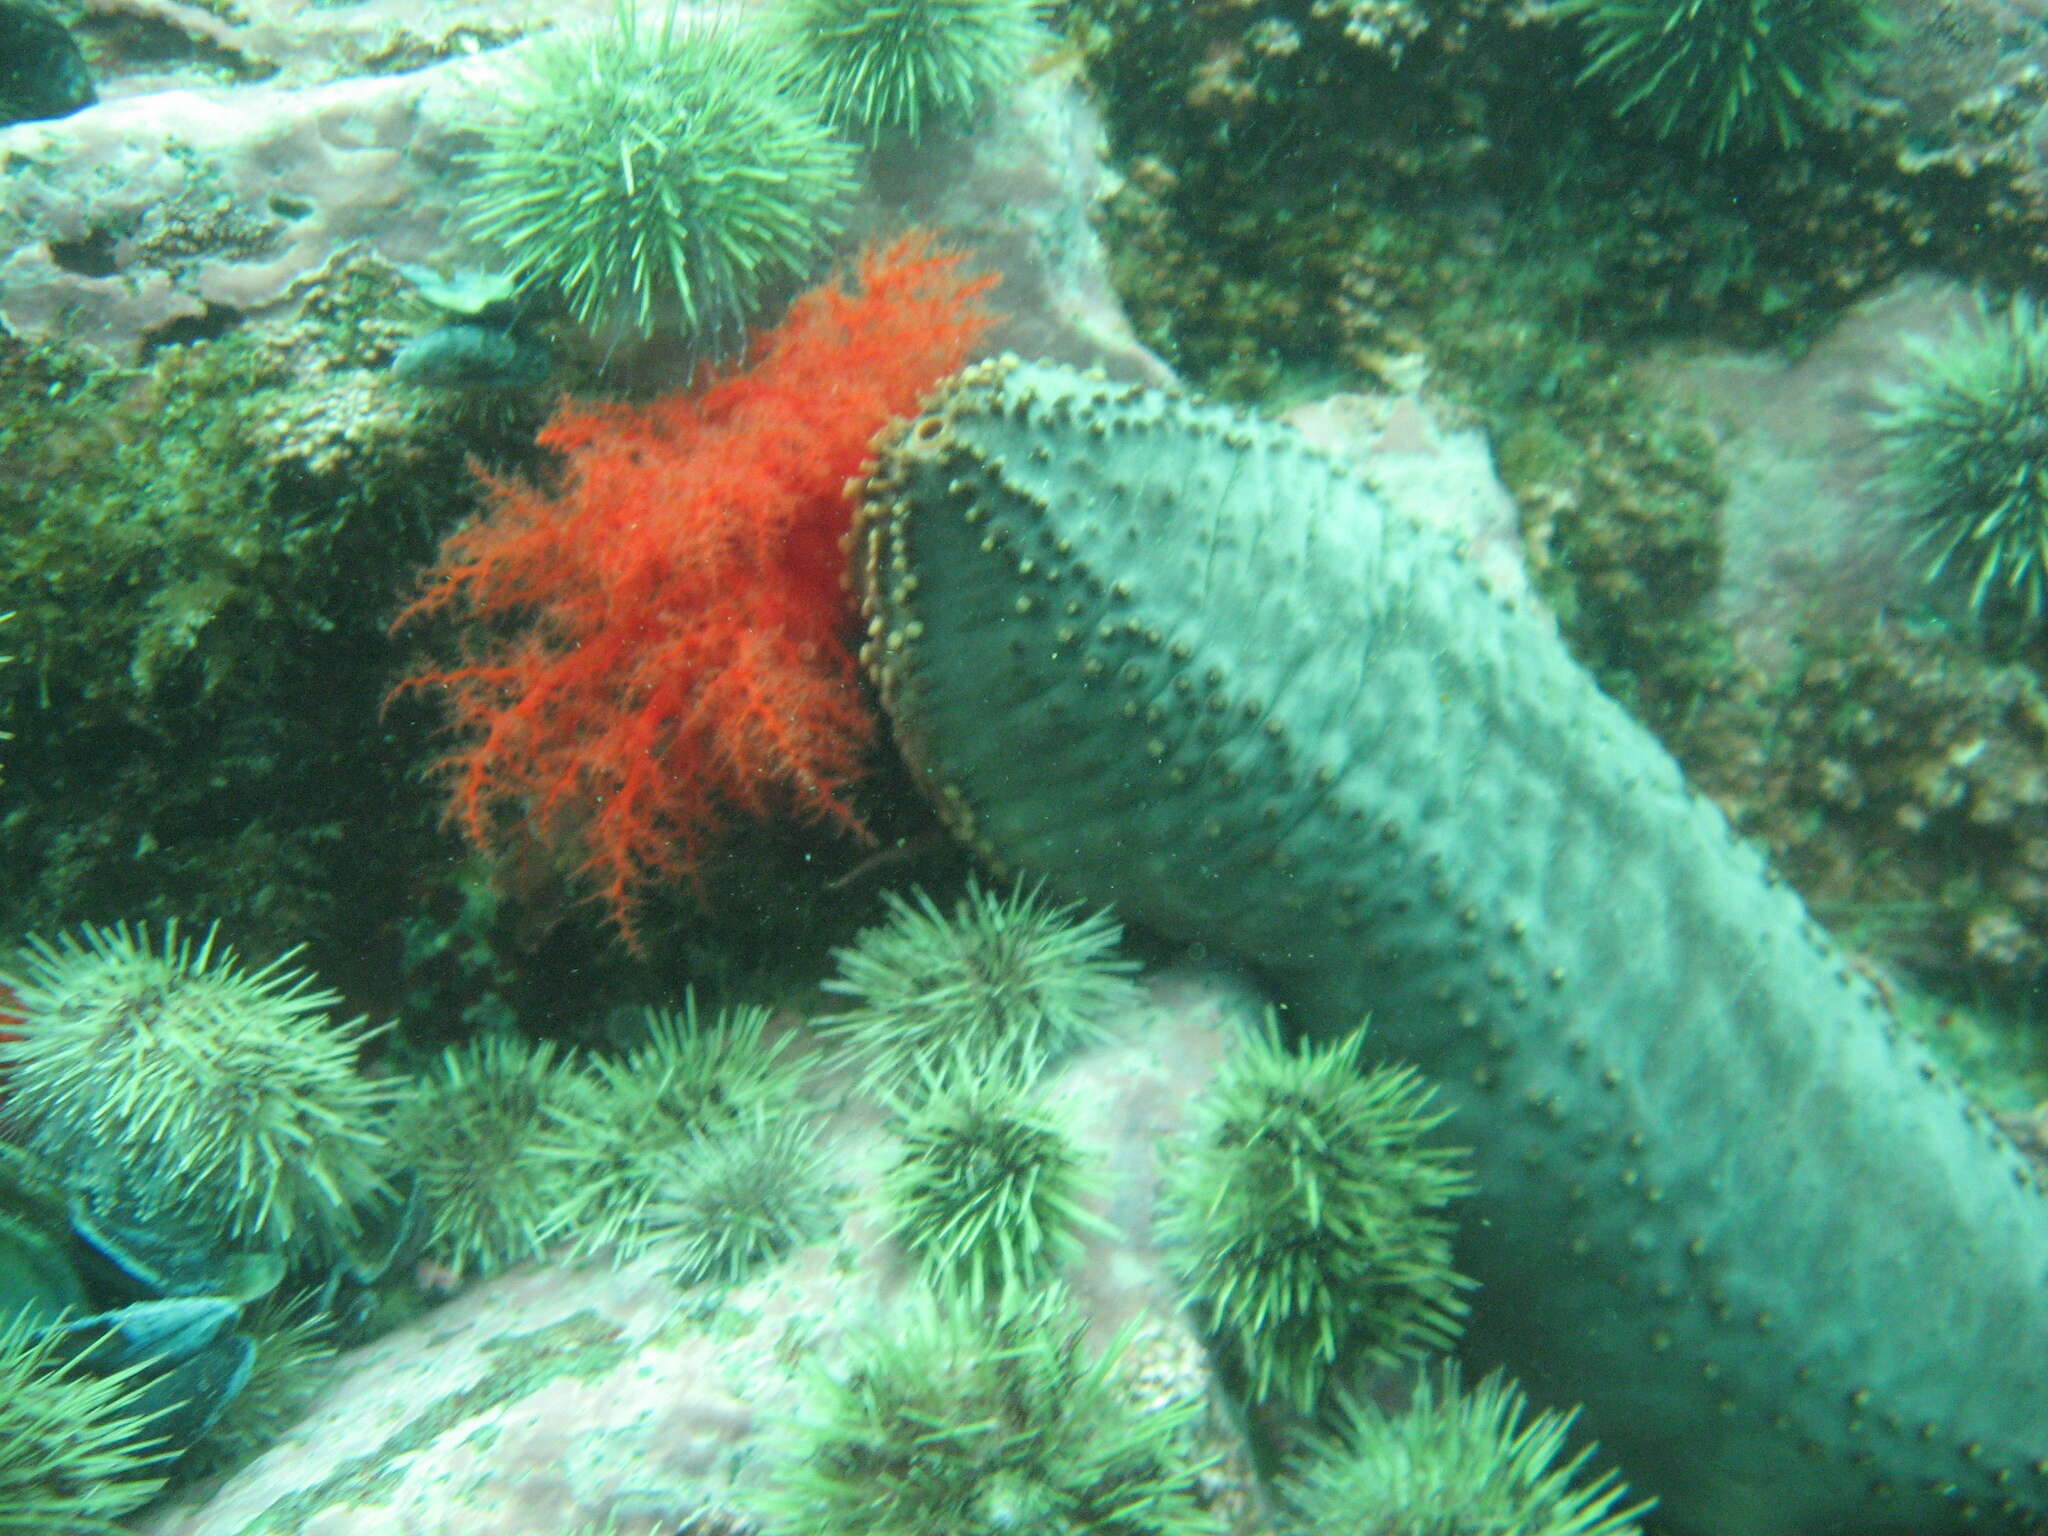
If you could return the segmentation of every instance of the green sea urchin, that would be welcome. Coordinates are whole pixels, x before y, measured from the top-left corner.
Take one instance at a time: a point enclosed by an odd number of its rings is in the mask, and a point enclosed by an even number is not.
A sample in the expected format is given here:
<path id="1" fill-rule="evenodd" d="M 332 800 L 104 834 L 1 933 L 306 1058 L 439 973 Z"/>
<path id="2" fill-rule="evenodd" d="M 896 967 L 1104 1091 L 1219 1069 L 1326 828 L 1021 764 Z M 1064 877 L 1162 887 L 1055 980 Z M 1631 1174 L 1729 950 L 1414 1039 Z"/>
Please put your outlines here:
<path id="1" fill-rule="evenodd" d="M 1207 1462 L 1190 1448 L 1202 1402 L 1192 1395 L 1139 1406 L 1122 1377 L 1123 1338 L 1092 1362 L 1085 1354 L 1084 1327 L 1055 1295 L 1032 1302 L 1011 1301 L 992 1317 L 944 1306 L 918 1308 L 896 1333 L 873 1337 L 841 1380 L 822 1379 L 813 1416 L 799 1427 L 763 1511 L 775 1536 L 1015 1536 L 1027 1532 L 1087 1533 L 1091 1536 L 1214 1536 L 1224 1525 L 1199 1502 L 1198 1485 Z"/>
<path id="2" fill-rule="evenodd" d="M 1018 885 L 1007 897 L 991 893 L 972 880 L 949 919 L 922 890 L 911 899 L 885 892 L 889 921 L 861 933 L 852 946 L 835 951 L 839 975 L 823 984 L 826 991 L 855 1000 L 853 1007 L 820 1021 L 826 1034 L 845 1041 L 873 1087 L 905 1089 L 919 1080 L 921 1072 L 963 1059 L 969 1071 L 1008 1073 L 1028 1082 L 1061 1052 L 1101 1034 L 1106 1019 L 1136 996 L 1134 962 L 1116 957 L 1122 928 L 1106 910 L 1082 916 L 1077 905 L 1053 905 L 1036 888 Z"/>
<path id="3" fill-rule="evenodd" d="M 1839 117 L 1844 86 L 1861 68 L 1879 23 L 1871 0 L 1560 0 L 1552 12 L 1579 20 L 1587 35 L 1587 60 L 1582 78 L 1604 80 L 1618 92 L 1617 112 L 1644 116 L 1662 139 L 1690 138 L 1709 156 L 1734 148 L 1794 145 L 1808 129 Z"/>
<path id="4" fill-rule="evenodd" d="M 882 1197 L 890 1231 L 920 1260 L 933 1290 L 957 1295 L 976 1308 L 1003 1294 L 1041 1287 L 1077 1249 L 1080 1230 L 1105 1228 L 1080 1202 L 1089 1189 L 1083 1156 L 1058 1118 L 1028 1090 L 1005 1078 L 956 1067 L 929 1080 L 901 1121 L 902 1154 L 882 1178 Z"/>
<path id="5" fill-rule="evenodd" d="M 486 1276 L 544 1252 L 546 1222 L 564 1198 L 565 1169 L 541 1147 L 541 1134 L 553 1123 L 552 1111 L 573 1098 L 579 1068 L 555 1055 L 554 1045 L 494 1034 L 445 1051 L 432 1070 L 415 1084 L 393 1117 L 393 1134 L 402 1165 L 416 1172 L 428 1212 L 427 1252 L 459 1276 Z"/>
<path id="6" fill-rule="evenodd" d="M 8 1078 L 10 1103 L 28 1123 L 31 1147 L 61 1167 L 117 1166 L 129 1172 L 132 1192 L 212 1224 L 230 1240 L 288 1251 L 310 1236 L 355 1231 L 359 1207 L 386 1194 L 390 1149 L 383 1122 L 393 1089 L 357 1070 L 362 1047 L 373 1033 L 361 1019 L 338 1023 L 328 1016 L 339 994 L 315 988 L 311 973 L 289 966 L 295 951 L 248 971 L 213 930 L 196 943 L 171 924 L 156 947 L 140 927 L 82 928 L 76 936 L 28 939 L 17 973 L 0 978 L 15 994 L 23 1020 L 19 1039 L 0 1038 L 0 1073 Z M 146 1173 L 147 1192 L 133 1183 Z"/>
<path id="7" fill-rule="evenodd" d="M 548 1109 L 550 1125 L 537 1136 L 537 1152 L 560 1171 L 559 1195 L 543 1226 L 544 1237 L 569 1239 L 578 1258 L 609 1248 L 620 1259 L 644 1251 L 651 1239 L 650 1212 L 679 1154 L 699 1131 L 718 1135 L 757 1116 L 787 1115 L 805 1080 L 806 1070 L 783 1056 L 787 1038 L 768 1039 L 766 1009 L 741 1008 L 703 1019 L 692 994 L 681 1010 L 648 1009 L 645 1038 L 622 1057 L 597 1059 Z"/>
<path id="8" fill-rule="evenodd" d="M 835 1204 L 812 1116 L 785 1110 L 772 1118 L 758 1110 L 733 1124 L 693 1132 L 685 1145 L 673 1151 L 649 1201 L 643 1224 L 652 1244 L 666 1244 L 674 1254 L 676 1276 L 683 1283 L 736 1284 L 778 1255 L 822 1234 L 829 1226 Z"/>
<path id="9" fill-rule="evenodd" d="M 1455 1366 L 1421 1374 L 1407 1412 L 1392 1415 L 1372 1404 L 1347 1401 L 1340 1434 L 1291 1473 L 1282 1497 L 1299 1515 L 1302 1536 L 1522 1536 L 1641 1536 L 1635 1521 L 1653 1501 L 1626 1505 L 1627 1489 L 1612 1472 L 1581 1478 L 1594 1446 L 1561 1460 L 1575 1415 L 1542 1411 L 1526 1418 L 1525 1396 L 1496 1373 L 1469 1391 L 1462 1390 Z"/>
<path id="10" fill-rule="evenodd" d="M 1187 1294 L 1240 1362 L 1253 1398 L 1280 1393 L 1300 1408 L 1316 1404 L 1339 1358 L 1386 1360 L 1451 1343 L 1463 1309 L 1444 1208 L 1469 1186 L 1456 1154 L 1424 1143 L 1445 1116 L 1429 1107 L 1430 1094 L 1411 1069 L 1384 1066 L 1361 1071 L 1364 1029 L 1324 1048 L 1285 1049 L 1270 1010 L 1263 1028 L 1242 1042 L 1192 1109 L 1189 1145 L 1176 1151 L 1166 1167 L 1160 1233 Z"/>
<path id="11" fill-rule="evenodd" d="M 2000 311 L 1980 297 L 1973 315 L 1944 342 L 1914 344 L 1917 375 L 1886 390 L 1874 426 L 1889 455 L 1889 477 L 1920 529 L 1920 543 L 1933 552 L 1926 579 L 1937 582 L 1953 571 L 1968 577 L 1968 607 L 1979 619 L 2004 612 L 2034 627 L 2048 614 L 2048 324 L 2031 297 L 2022 293 Z"/>
<path id="12" fill-rule="evenodd" d="M 870 143 L 898 133 L 915 140 L 931 122 L 961 123 L 998 91 L 1018 81 L 1032 56 L 1049 42 L 1038 22 L 1039 0 L 784 0 L 782 16 L 787 32 L 808 62 L 830 117 Z"/>
<path id="13" fill-rule="evenodd" d="M 118 1518 L 146 1502 L 162 1484 L 155 1469 L 162 1460 L 151 1441 L 149 1423 L 138 1402 L 149 1384 L 138 1368 L 102 1377 L 65 1365 L 69 1347 L 59 1334 L 26 1315 L 0 1318 L 0 1536 L 118 1536 L 127 1529 Z"/>
<path id="14" fill-rule="evenodd" d="M 831 246 L 850 187 L 853 150 L 833 135 L 799 84 L 786 54 L 738 24 L 669 20 L 649 31 L 624 7 L 612 26 L 539 41 L 503 112 L 480 124 L 486 143 L 465 186 L 467 232 L 499 251 L 514 277 L 553 286 L 585 325 L 618 324 L 643 336 L 674 330 L 696 339 L 729 340 L 757 312 L 776 285 L 798 283 Z"/>

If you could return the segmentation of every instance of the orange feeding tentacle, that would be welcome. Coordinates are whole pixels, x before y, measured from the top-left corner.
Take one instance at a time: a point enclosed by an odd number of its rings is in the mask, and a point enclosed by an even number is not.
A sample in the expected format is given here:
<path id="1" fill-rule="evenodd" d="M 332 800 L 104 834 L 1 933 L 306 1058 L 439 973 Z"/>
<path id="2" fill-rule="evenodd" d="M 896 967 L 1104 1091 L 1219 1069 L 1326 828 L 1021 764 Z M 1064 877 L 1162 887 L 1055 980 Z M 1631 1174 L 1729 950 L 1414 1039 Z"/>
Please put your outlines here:
<path id="1" fill-rule="evenodd" d="M 509 819 L 524 816 L 545 839 L 575 845 L 585 874 L 630 939 L 633 901 L 647 882 L 692 874 L 708 842 L 735 814 L 820 816 L 862 830 L 844 795 L 875 735 L 848 642 L 852 619 L 840 584 L 840 544 L 852 521 L 845 483 L 862 470 L 873 435 L 966 361 L 991 319 L 981 301 L 995 280 L 966 275 L 961 259 L 912 236 L 862 258 L 853 286 L 824 285 L 799 299 L 781 324 L 757 339 L 747 363 L 698 389 L 640 406 L 564 404 L 539 436 L 566 460 L 561 494 L 485 477 L 489 512 L 452 535 L 396 625 L 451 611 L 492 631 L 460 665 L 423 668 L 399 688 L 439 690 L 462 742 L 440 764 L 451 784 L 450 816 L 474 842 L 492 845 Z"/>

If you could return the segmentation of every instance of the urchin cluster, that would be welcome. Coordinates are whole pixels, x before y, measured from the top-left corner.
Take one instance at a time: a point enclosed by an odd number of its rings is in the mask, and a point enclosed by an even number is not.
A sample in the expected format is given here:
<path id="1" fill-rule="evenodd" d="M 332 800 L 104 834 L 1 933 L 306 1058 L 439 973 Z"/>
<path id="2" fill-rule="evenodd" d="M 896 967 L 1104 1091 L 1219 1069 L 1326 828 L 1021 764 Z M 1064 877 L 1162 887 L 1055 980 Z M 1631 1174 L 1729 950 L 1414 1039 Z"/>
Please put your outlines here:
<path id="1" fill-rule="evenodd" d="M 139 1367 L 103 1376 L 67 1364 L 74 1350 L 59 1330 L 45 1327 L 25 1312 L 0 1318 L 0 1536 L 116 1536 L 128 1528 L 118 1518 L 143 1505 L 161 1486 L 160 1466 L 167 1458 L 151 1437 L 149 1414 L 142 1403 L 151 1379 Z"/>
<path id="2" fill-rule="evenodd" d="M 901 1151 L 882 1179 L 881 1194 L 888 1230 L 919 1259 L 931 1288 L 976 1306 L 1043 1286 L 1076 1251 L 1082 1229 L 1107 1230 L 1081 1203 L 1090 1188 L 1082 1153 L 1058 1117 L 1029 1090 L 1005 1078 L 954 1068 L 931 1077 L 912 1108 L 900 1110 Z"/>
<path id="3" fill-rule="evenodd" d="M 1293 1470 L 1282 1486 L 1283 1498 L 1299 1518 L 1300 1536 L 1347 1536 L 1368 1530 L 1378 1536 L 1641 1536 L 1636 1521 L 1649 1502 L 1627 1505 L 1627 1488 L 1612 1471 L 1581 1477 L 1596 1448 L 1588 1445 L 1567 1458 L 1564 1453 L 1576 1412 L 1527 1415 L 1524 1394 L 1496 1373 L 1469 1390 L 1463 1389 L 1454 1365 L 1421 1373 L 1407 1411 L 1393 1415 L 1370 1403 L 1344 1402 L 1340 1433 Z"/>
<path id="4" fill-rule="evenodd" d="M 681 1010 L 648 1009 L 645 1038 L 622 1057 L 596 1059 L 548 1108 L 550 1124 L 536 1136 L 536 1154 L 557 1169 L 556 1198 L 542 1226 L 543 1237 L 568 1239 L 580 1259 L 607 1250 L 620 1260 L 645 1252 L 657 1233 L 651 1214 L 675 1174 L 674 1163 L 700 1133 L 718 1137 L 759 1117 L 775 1118 L 793 1113 L 805 1080 L 805 1069 L 785 1056 L 786 1037 L 769 1039 L 767 1010 L 750 1006 L 703 1018 L 692 994 Z"/>
<path id="5" fill-rule="evenodd" d="M 211 1225 L 231 1241 L 286 1251 L 310 1238 L 354 1231 L 360 1207 L 386 1194 L 390 1149 L 384 1120 L 393 1089 L 359 1072 L 358 1057 L 373 1032 L 362 1018 L 339 1023 L 328 1015 L 340 996 L 316 988 L 310 972 L 290 966 L 296 950 L 248 971 L 212 929 L 197 941 L 170 924 L 158 946 L 144 930 L 121 925 L 26 942 L 17 972 L 0 980 L 14 994 L 23 1022 L 18 1039 L 0 1038 L 0 1073 L 8 1078 L 11 1105 L 27 1121 L 32 1148 L 60 1166 L 112 1165 L 130 1172 L 132 1193 Z"/>
<path id="6" fill-rule="evenodd" d="M 867 1341 L 842 1378 L 821 1380 L 812 1413 L 795 1430 L 762 1511 L 781 1536 L 1015 1536 L 1021 1532 L 1088 1532 L 1106 1536 L 1212 1536 L 1225 1526 L 1199 1499 L 1199 1484 L 1209 1462 L 1191 1449 L 1201 1402 L 1194 1396 L 1140 1406 L 1123 1377 L 1124 1338 L 1091 1361 L 1085 1349 L 1085 1327 L 1056 1293 L 1030 1301 L 1012 1299 L 990 1314 L 930 1302 Z"/>
<path id="7" fill-rule="evenodd" d="M 1103 1034 L 1106 1020 L 1136 996 L 1135 963 L 1116 955 L 1122 928 L 1106 910 L 1084 915 L 1079 906 L 1054 904 L 1037 888 L 1020 885 L 1004 896 L 971 882 L 949 918 L 923 890 L 910 899 L 886 892 L 889 921 L 861 933 L 852 946 L 834 951 L 839 973 L 824 990 L 853 1000 L 853 1006 L 820 1021 L 824 1032 L 843 1041 L 871 1084 L 889 1092 L 915 1083 L 921 1072 L 958 1063 L 973 1072 L 1004 1074 L 1028 1083 L 1060 1053 Z"/>
<path id="8" fill-rule="evenodd" d="M 1016 81 L 1049 39 L 1038 24 L 1039 0 L 784 0 L 782 15 L 788 34 L 811 65 L 811 75 L 832 119 L 871 144 L 898 134 L 915 141 L 932 123 L 962 124 L 990 97 Z"/>
<path id="9" fill-rule="evenodd" d="M 1888 477 L 1918 528 L 1921 545 L 1933 552 L 1926 578 L 1935 582 L 1956 574 L 1968 582 L 1968 608 L 1978 618 L 2007 614 L 2034 628 L 2048 615 L 2048 324 L 2030 296 L 2021 294 L 2001 309 L 1980 296 L 1973 315 L 1943 341 L 1914 344 L 1915 375 L 1885 389 L 1874 427 L 1889 456 Z"/>
<path id="10" fill-rule="evenodd" d="M 668 20 L 649 30 L 625 6 L 611 25 L 540 40 L 501 111 L 479 125 L 486 141 L 465 184 L 464 226 L 473 237 L 498 250 L 513 276 L 556 289 L 586 326 L 620 325 L 645 337 L 670 331 L 713 343 L 735 337 L 777 286 L 800 282 L 837 237 L 852 182 L 853 150 L 834 135 L 796 78 L 796 62 L 753 30 L 725 21 Z"/>
<path id="11" fill-rule="evenodd" d="M 1840 116 L 1845 85 L 1861 70 L 1879 24 L 1872 0 L 1561 0 L 1551 13 L 1577 19 L 1586 33 L 1588 58 L 1582 78 L 1602 80 L 1617 92 L 1616 111 L 1645 117 L 1661 139 L 1690 139 L 1704 154 L 1717 155 L 1729 149 L 1794 145 L 1812 128 Z"/>
<path id="12" fill-rule="evenodd" d="M 1261 1028 L 1244 1039 L 1191 1109 L 1191 1133 L 1166 1166 L 1159 1230 L 1186 1294 L 1243 1370 L 1249 1395 L 1260 1400 L 1277 1393 L 1303 1409 L 1317 1404 L 1338 1358 L 1386 1361 L 1449 1345 L 1457 1335 L 1465 1283 L 1452 1268 L 1447 1204 L 1469 1188 L 1459 1154 L 1426 1143 L 1445 1115 L 1430 1108 L 1430 1092 L 1408 1067 L 1361 1068 L 1364 1030 L 1323 1048 L 1287 1049 L 1270 1009 Z"/>
<path id="13" fill-rule="evenodd" d="M 553 1043 L 534 1044 L 513 1036 L 491 1035 L 446 1050 L 430 1072 L 415 1083 L 393 1117 L 393 1136 L 404 1166 L 414 1171 L 429 1214 L 426 1252 L 459 1276 L 487 1276 L 544 1252 L 549 1220 L 564 1199 L 567 1170 L 542 1144 L 557 1111 L 576 1096 L 579 1067 L 556 1055 Z"/>

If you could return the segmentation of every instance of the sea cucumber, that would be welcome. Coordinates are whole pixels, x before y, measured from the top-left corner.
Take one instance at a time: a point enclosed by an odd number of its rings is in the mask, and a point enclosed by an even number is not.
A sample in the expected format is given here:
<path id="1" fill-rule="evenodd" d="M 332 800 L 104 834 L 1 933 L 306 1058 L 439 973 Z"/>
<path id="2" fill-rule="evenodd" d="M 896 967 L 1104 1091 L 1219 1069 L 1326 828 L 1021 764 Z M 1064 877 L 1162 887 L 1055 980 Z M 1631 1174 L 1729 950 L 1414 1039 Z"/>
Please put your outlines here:
<path id="1" fill-rule="evenodd" d="M 1006 358 L 969 369 L 877 449 L 851 549 L 867 632 L 863 652 L 904 754 L 951 825 L 994 865 L 1031 871 L 1167 935 L 1229 951 L 1257 967 L 1299 1027 L 1327 1038 L 1372 1012 L 1376 1045 L 1430 1072 L 1454 1111 L 1448 1134 L 1472 1148 L 1481 1192 L 1466 1210 L 1458 1257 L 1480 1284 L 1465 1351 L 1478 1365 L 1505 1364 L 1542 1401 L 1585 1404 L 1587 1427 L 1659 1506 L 1659 1528 L 1696 1536 L 2036 1529 L 2048 1507 L 2048 1272 L 2048 1205 L 2021 1155 L 1894 1024 L 1865 980 L 1649 734 L 1601 692 L 1537 615 L 1488 590 L 1443 534 L 1410 523 L 1288 429 L 1211 404 Z"/>

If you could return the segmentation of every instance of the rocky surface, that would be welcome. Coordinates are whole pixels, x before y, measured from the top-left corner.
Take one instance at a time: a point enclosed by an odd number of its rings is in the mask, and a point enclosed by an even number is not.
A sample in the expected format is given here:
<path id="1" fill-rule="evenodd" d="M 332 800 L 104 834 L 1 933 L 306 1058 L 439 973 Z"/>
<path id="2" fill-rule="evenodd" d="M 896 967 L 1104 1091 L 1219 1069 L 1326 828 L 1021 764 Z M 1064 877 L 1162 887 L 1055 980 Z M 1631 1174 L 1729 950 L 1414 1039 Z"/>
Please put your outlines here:
<path id="1" fill-rule="evenodd" d="M 484 47 L 518 25 L 518 10 L 481 17 L 457 5 L 418 12 L 428 40 L 411 45 L 399 8 L 302 9 L 285 2 L 231 26 L 172 0 L 151 0 L 192 29 L 217 24 L 227 42 L 265 59 L 285 53 L 366 71 L 331 79 L 280 62 L 266 81 L 142 89 L 147 74 L 74 116 L 0 131 L 0 327 L 28 343 L 68 339 L 129 363 L 153 342 L 218 333 L 231 325 L 288 323 L 313 290 L 356 257 L 445 268 L 488 266 L 491 254 L 464 241 L 451 225 L 468 154 L 481 144 L 474 124 L 493 107 L 527 43 Z M 1004 273 L 1003 305 L 1014 318 L 1000 343 L 1157 382 L 1164 372 L 1137 344 L 1109 290 L 1101 247 L 1087 219 L 1101 178 L 1097 120 L 1073 78 L 1052 70 L 1021 83 L 972 139 L 943 139 L 874 163 L 870 192 L 848 246 L 909 219 L 927 221 L 978 250 Z M 606 8 L 593 2 L 587 12 L 549 13 L 556 25 L 586 24 Z M 435 61 L 388 73 L 388 58 L 419 51 Z M 315 29 L 285 46 L 309 16 Z"/>
<path id="2" fill-rule="evenodd" d="M 574 12 L 525 0 L 361 0 L 341 5 L 312 0 L 83 0 L 72 28 L 88 47 L 101 99 L 113 100 L 179 89 L 207 90 L 240 84 L 303 86 L 363 75 L 392 75 L 468 55 L 553 25 Z"/>
<path id="3" fill-rule="evenodd" d="M 1730 489 L 1721 513 L 1724 557 L 1711 611 L 1734 634 L 1746 660 L 1773 674 L 1792 657 L 1801 638 L 1817 628 L 1854 632 L 1883 612 L 1926 610 L 1935 599 L 1923 579 L 1925 557 L 1914 554 L 1907 510 L 1883 481 L 1884 459 L 1872 422 L 1883 387 L 1911 375 L 1915 340 L 1940 341 L 1970 312 L 1969 291 L 1952 280 L 1916 273 L 1852 308 L 1837 325 L 1800 356 L 1693 348 L 1656 351 L 1641 366 L 1649 387 L 1700 409 L 1719 431 L 1716 459 Z"/>

